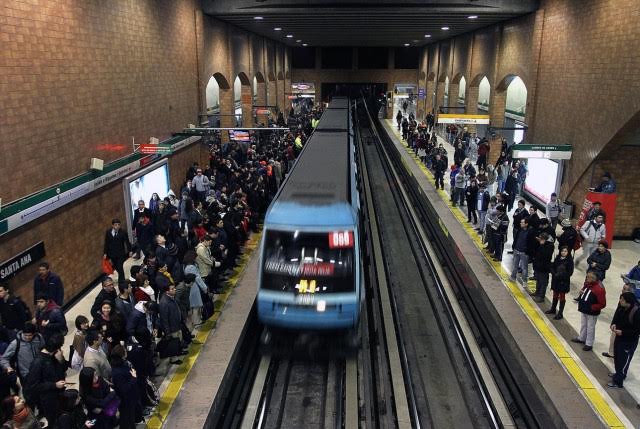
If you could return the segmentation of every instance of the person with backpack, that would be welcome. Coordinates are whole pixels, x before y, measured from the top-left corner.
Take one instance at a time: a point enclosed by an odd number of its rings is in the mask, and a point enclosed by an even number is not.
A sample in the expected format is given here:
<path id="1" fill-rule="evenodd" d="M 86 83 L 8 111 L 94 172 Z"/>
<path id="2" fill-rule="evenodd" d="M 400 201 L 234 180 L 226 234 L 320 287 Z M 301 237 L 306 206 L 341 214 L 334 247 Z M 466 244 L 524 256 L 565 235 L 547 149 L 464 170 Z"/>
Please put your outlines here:
<path id="1" fill-rule="evenodd" d="M 64 343 L 64 338 L 62 334 L 58 333 L 53 333 L 47 340 L 44 348 L 40 352 L 33 362 L 29 370 L 24 387 L 24 395 L 27 402 L 30 406 L 37 405 L 40 412 L 47 420 L 49 427 L 55 427 L 56 422 L 58 415 L 58 408 L 61 397 L 66 385 L 65 378 L 68 365 L 61 349 Z"/>
<path id="2" fill-rule="evenodd" d="M 0 366 L 9 374 L 17 372 L 17 376 L 23 384 L 29 372 L 29 368 L 38 355 L 40 351 L 45 345 L 45 341 L 43 336 L 37 332 L 36 326 L 30 322 L 26 322 L 23 330 L 18 332 L 15 339 L 11 342 L 0 359 Z"/>
<path id="3" fill-rule="evenodd" d="M 201 313 L 204 303 L 203 296 L 208 294 L 208 288 L 200 273 L 196 264 L 197 254 L 193 251 L 188 251 L 184 258 L 185 270 L 185 275 L 193 275 L 194 279 L 189 294 L 189 300 L 192 324 L 195 326 L 202 322 Z"/>
<path id="4" fill-rule="evenodd" d="M 591 255 L 598 245 L 598 243 L 606 238 L 606 227 L 604 223 L 604 217 L 601 215 L 597 215 L 595 219 L 585 222 L 579 231 L 582 241 L 583 252 L 576 260 L 576 265 L 584 259 Z"/>
<path id="5" fill-rule="evenodd" d="M 30 321 L 32 318 L 30 310 L 24 302 L 18 297 L 12 296 L 9 287 L 4 284 L 0 284 L 0 319 L 3 326 L 15 336 L 18 331 L 23 329 L 26 322 Z"/>
<path id="6" fill-rule="evenodd" d="M 46 342 L 54 334 L 60 333 L 63 336 L 67 334 L 68 330 L 66 320 L 63 312 L 61 308 L 53 299 L 49 299 L 47 295 L 41 294 L 36 299 L 36 314 L 33 322 L 36 326 L 38 330 L 44 337 Z"/>
<path id="7" fill-rule="evenodd" d="M 637 347 L 640 334 L 640 318 L 639 305 L 635 296 L 632 292 L 625 292 L 620 295 L 619 304 L 621 311 L 616 311 L 611 327 L 611 331 L 616 335 L 614 342 L 614 357 L 615 373 L 612 374 L 612 380 L 608 384 L 608 388 L 622 388 L 625 377 L 626 378 L 631 360 Z"/>

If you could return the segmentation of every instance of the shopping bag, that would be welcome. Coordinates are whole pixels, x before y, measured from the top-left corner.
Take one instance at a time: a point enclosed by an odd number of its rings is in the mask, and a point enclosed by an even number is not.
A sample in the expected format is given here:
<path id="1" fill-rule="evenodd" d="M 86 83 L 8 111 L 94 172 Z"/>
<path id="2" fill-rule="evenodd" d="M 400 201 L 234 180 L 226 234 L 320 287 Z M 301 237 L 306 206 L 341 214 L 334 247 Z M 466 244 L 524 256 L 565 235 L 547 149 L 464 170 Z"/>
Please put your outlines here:
<path id="1" fill-rule="evenodd" d="M 110 260 L 106 258 L 103 258 L 102 263 L 102 270 L 106 275 L 110 275 L 113 274 L 114 270 Z"/>

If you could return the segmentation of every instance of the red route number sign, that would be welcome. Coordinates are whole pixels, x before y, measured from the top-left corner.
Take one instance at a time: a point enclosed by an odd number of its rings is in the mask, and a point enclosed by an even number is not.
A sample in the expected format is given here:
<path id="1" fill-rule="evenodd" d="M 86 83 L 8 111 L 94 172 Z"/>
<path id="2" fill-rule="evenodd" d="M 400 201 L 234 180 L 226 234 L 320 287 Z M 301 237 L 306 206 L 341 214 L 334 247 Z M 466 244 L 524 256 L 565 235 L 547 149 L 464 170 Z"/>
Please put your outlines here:
<path id="1" fill-rule="evenodd" d="M 333 249 L 340 248 L 350 248 L 354 247 L 354 240 L 352 231 L 342 231 L 338 232 L 333 232 L 329 233 L 328 237 L 329 243 L 329 248 Z"/>

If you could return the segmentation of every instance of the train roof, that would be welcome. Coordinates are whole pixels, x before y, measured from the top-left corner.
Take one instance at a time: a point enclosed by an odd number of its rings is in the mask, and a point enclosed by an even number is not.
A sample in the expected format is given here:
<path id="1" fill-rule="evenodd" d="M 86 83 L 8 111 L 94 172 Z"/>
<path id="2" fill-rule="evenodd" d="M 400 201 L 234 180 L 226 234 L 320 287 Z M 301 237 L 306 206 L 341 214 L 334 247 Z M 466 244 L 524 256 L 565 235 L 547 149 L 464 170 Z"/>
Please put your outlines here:
<path id="1" fill-rule="evenodd" d="M 347 109 L 328 109 L 324 111 L 316 128 L 316 131 L 320 131 L 324 132 L 329 131 L 333 132 L 336 131 L 342 131 L 340 132 L 348 131 L 349 127 L 349 115 Z"/>
<path id="2" fill-rule="evenodd" d="M 309 205 L 327 205 L 335 203 L 350 201 L 350 170 L 349 133 L 345 132 L 334 132 L 314 133 L 312 137 L 307 143 L 277 198 L 277 202 L 291 202 Z"/>
<path id="3" fill-rule="evenodd" d="M 348 109 L 349 107 L 349 101 L 348 97 L 333 97 L 330 102 L 327 110 L 336 109 Z"/>

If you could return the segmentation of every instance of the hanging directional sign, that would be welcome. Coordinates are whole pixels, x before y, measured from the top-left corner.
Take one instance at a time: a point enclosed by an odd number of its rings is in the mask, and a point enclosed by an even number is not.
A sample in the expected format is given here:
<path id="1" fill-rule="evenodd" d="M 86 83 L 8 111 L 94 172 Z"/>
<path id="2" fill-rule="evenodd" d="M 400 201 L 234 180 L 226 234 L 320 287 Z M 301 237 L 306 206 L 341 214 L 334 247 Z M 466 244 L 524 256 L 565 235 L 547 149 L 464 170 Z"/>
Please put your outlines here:
<path id="1" fill-rule="evenodd" d="M 564 144 L 556 145 L 525 144 L 524 144 L 516 144 L 513 148 L 513 158 L 531 158 L 554 159 L 570 159 L 572 154 L 572 146 Z"/>

